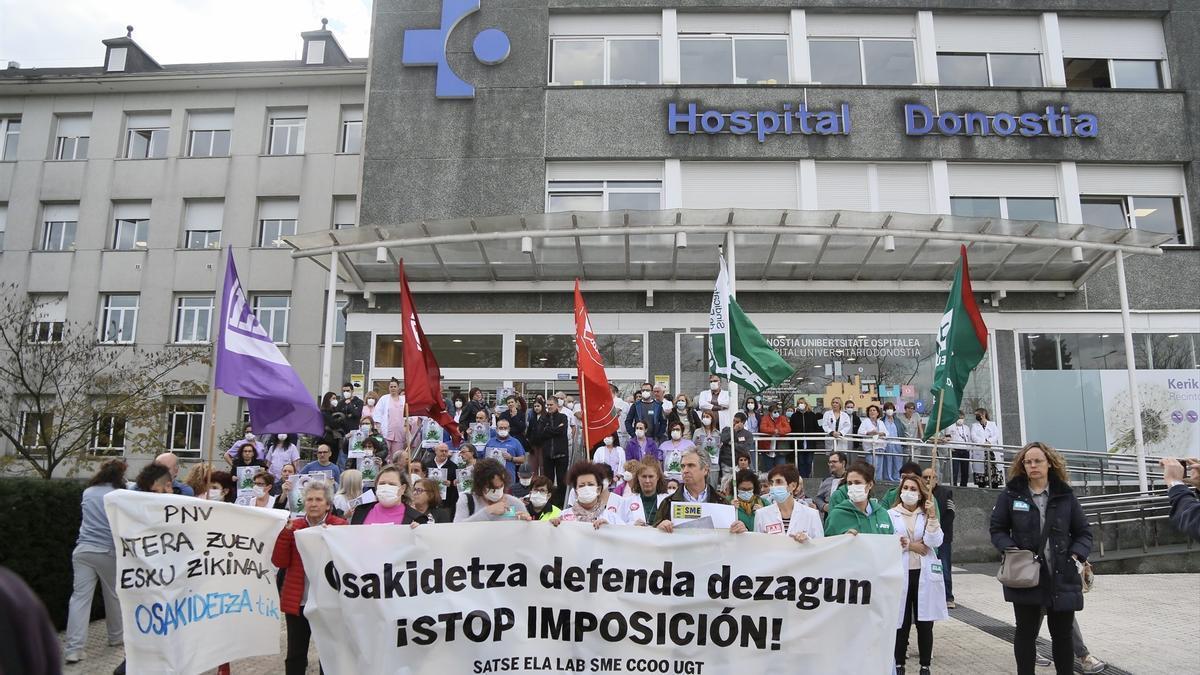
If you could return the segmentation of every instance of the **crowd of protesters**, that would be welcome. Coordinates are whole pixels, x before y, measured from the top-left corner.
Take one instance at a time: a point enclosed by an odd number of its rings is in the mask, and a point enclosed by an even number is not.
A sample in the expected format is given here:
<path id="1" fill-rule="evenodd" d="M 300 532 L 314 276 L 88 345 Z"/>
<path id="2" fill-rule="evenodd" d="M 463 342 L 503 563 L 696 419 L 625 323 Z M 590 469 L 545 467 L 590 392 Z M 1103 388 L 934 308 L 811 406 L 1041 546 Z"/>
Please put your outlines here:
<path id="1" fill-rule="evenodd" d="M 321 399 L 327 434 L 317 440 L 314 460 L 303 465 L 294 433 L 259 439 L 250 428 L 225 453 L 228 471 L 197 463 L 180 482 L 178 457 L 165 452 L 127 483 L 125 462 L 113 459 L 102 465 L 83 494 L 83 519 L 74 555 L 75 579 L 65 646 L 67 663 L 82 659 L 91 601 L 97 582 L 105 603 L 109 645 L 122 642 L 122 626 L 114 586 L 116 558 L 103 503 L 104 494 L 126 488 L 291 511 L 274 549 L 273 562 L 280 570 L 280 605 L 287 619 L 286 673 L 305 673 L 312 630 L 303 614 L 305 577 L 293 532 L 313 526 L 388 525 L 415 527 L 470 521 L 578 521 L 599 527 L 646 527 L 673 532 L 672 504 L 682 502 L 728 504 L 737 512 L 729 532 L 785 535 L 801 546 L 826 536 L 847 534 L 895 537 L 902 551 L 906 598 L 898 611 L 894 653 L 896 673 L 905 673 L 910 631 L 916 626 L 919 673 L 932 672 L 933 624 L 955 607 L 950 573 L 955 509 L 951 488 L 940 481 L 937 467 L 907 460 L 894 440 L 920 438 L 922 421 L 909 404 L 899 416 L 893 404 L 869 405 L 862 419 L 836 398 L 820 419 L 803 398 L 787 408 L 750 397 L 736 407 L 714 376 L 709 389 L 693 399 L 645 382 L 632 403 L 613 396 L 619 429 L 592 447 L 582 447 L 579 405 L 562 393 L 529 401 L 514 393 L 493 409 L 478 389 L 446 401 L 459 426 L 460 441 L 430 419 L 409 416 L 402 387 L 393 379 L 386 394 L 358 398 L 349 384 Z M 1033 647 L 1043 618 L 1049 622 L 1055 671 L 1068 674 L 1077 662 L 1085 672 L 1098 672 L 1105 665 L 1087 654 L 1073 614 L 1083 607 L 1083 576 L 1093 537 L 1069 483 L 1061 454 L 1037 441 L 1026 445 L 1011 463 L 990 520 L 991 541 L 1000 552 L 1022 549 L 1037 554 L 1042 578 L 1033 588 L 1004 588 L 1005 599 L 1013 604 L 1016 627 L 1014 650 L 1018 673 L 1033 673 L 1034 664 L 1050 665 Z M 961 460 L 980 485 L 991 484 L 1002 462 L 989 451 L 968 448 Z M 829 472 L 812 499 L 804 491 L 814 451 L 826 456 Z M 1195 494 L 1171 494 L 1194 528 Z M 789 435 L 795 428 L 812 435 L 784 451 L 770 439 Z M 973 437 L 961 417 L 946 440 Z M 1200 489 L 1200 462 L 1181 481 Z M 252 475 L 252 487 L 239 490 L 238 471 Z M 975 426 L 987 429 L 987 411 L 980 409 Z M 999 441 L 993 436 L 981 436 L 984 448 Z M 966 467 L 949 477 L 966 478 Z M 894 483 L 884 492 L 876 481 Z"/>

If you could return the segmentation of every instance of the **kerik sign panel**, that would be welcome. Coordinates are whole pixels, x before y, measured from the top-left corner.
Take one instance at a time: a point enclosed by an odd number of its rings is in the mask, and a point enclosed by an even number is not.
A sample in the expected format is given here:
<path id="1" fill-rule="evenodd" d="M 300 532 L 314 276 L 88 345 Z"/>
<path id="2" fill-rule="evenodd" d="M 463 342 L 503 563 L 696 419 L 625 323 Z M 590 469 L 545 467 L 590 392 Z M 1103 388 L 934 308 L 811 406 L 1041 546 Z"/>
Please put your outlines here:
<path id="1" fill-rule="evenodd" d="M 433 673 L 703 673 L 767 672 L 801 662 L 808 673 L 888 673 L 904 579 L 898 537 L 881 535 L 840 536 L 802 545 L 787 537 L 711 530 L 664 533 L 652 528 L 611 526 L 596 530 L 586 523 L 494 522 L 411 527 L 381 526 L 310 528 L 298 532 L 296 540 L 311 584 L 306 608 L 325 672 L 365 675 Z"/>

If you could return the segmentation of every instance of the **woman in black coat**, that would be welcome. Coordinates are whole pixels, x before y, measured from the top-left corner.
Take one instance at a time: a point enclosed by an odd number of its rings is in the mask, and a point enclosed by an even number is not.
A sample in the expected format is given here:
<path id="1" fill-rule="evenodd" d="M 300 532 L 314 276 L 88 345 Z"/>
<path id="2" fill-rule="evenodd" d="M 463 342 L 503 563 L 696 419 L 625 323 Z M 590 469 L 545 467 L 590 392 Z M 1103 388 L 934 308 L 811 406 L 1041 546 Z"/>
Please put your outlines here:
<path id="1" fill-rule="evenodd" d="M 1077 566 L 1088 558 L 1092 544 L 1092 535 L 1081 506 L 1068 483 L 1064 459 L 1053 448 L 1040 442 L 1033 442 L 1026 445 L 1013 460 L 1006 489 L 999 495 L 991 515 L 990 530 L 993 545 L 1002 552 L 1014 548 L 1035 552 L 1041 564 L 1038 586 L 1030 588 L 1004 588 L 1005 601 L 1013 603 L 1016 622 L 1014 649 L 1018 675 L 1034 675 L 1036 660 L 1035 644 L 1044 614 L 1047 618 L 1052 641 L 1052 652 L 1057 675 L 1068 675 L 1074 671 L 1072 627 L 1075 612 L 1083 609 L 1082 581 Z"/>

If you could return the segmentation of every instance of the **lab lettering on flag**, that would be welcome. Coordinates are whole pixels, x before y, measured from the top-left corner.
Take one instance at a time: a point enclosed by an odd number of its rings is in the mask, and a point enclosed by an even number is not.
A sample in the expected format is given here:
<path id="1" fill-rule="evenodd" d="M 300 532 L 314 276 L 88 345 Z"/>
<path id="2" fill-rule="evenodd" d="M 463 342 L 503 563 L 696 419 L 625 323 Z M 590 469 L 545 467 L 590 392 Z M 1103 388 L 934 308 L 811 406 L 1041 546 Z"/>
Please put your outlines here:
<path id="1" fill-rule="evenodd" d="M 405 273 L 403 259 L 399 264 L 399 277 L 401 292 L 402 326 L 403 336 L 402 354 L 406 401 L 410 416 L 429 417 L 449 432 L 456 445 L 461 442 L 461 435 L 457 424 L 445 408 L 442 396 L 440 367 L 422 329 Z"/>
<path id="2" fill-rule="evenodd" d="M 930 419 L 925 429 L 924 439 L 928 439 L 957 420 L 964 390 L 971 373 L 986 353 L 988 339 L 987 329 L 972 291 L 965 245 L 960 247 L 960 256 L 946 307 L 937 331 L 937 352 L 934 359 L 934 374 L 931 392 L 934 396 Z"/>
<path id="3" fill-rule="evenodd" d="M 614 414 L 612 393 L 608 383 L 602 357 L 599 352 L 591 326 L 587 309 L 581 294 L 579 280 L 575 281 L 575 313 L 577 356 L 577 373 L 581 397 L 584 408 L 585 434 L 585 444 L 590 448 L 618 430 L 619 421 Z"/>
<path id="4" fill-rule="evenodd" d="M 709 372 L 729 378 L 756 394 L 771 386 L 777 385 L 792 375 L 795 369 L 770 347 L 766 340 L 740 308 L 731 293 L 731 286 L 725 260 L 721 255 L 719 272 L 710 309 L 709 352 Z"/>
<path id="5" fill-rule="evenodd" d="M 256 434 L 285 433 L 303 433 L 323 437 L 325 430 L 324 421 L 315 399 L 262 326 L 248 304 L 236 270 L 232 249 L 228 247 L 215 359 L 215 387 L 230 395 L 246 398 L 252 427 Z"/>

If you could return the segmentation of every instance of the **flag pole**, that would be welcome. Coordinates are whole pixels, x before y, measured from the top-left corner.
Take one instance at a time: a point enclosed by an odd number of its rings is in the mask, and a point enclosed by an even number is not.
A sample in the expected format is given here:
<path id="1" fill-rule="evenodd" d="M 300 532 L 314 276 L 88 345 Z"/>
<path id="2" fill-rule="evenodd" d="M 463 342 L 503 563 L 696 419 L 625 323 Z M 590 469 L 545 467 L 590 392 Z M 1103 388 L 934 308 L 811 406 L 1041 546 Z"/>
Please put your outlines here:
<path id="1" fill-rule="evenodd" d="M 936 415 L 936 423 L 938 427 L 935 432 L 933 439 L 933 445 L 931 453 L 931 458 L 930 467 L 936 471 L 937 453 L 938 442 L 940 433 L 944 427 L 942 424 L 942 410 L 944 402 L 944 395 L 939 395 L 938 407 Z M 953 457 L 951 454 L 950 468 L 951 466 L 951 479 L 953 476 Z"/>
<path id="2" fill-rule="evenodd" d="M 582 410 L 581 423 L 582 421 L 582 446 L 585 448 L 584 453 L 584 461 L 591 461 L 591 451 L 589 437 L 588 409 L 586 395 L 586 386 L 580 368 L 580 361 L 579 357 L 580 347 L 577 340 L 576 356 L 577 366 L 577 371 L 576 378 L 578 385 Z M 575 289 L 578 297 L 581 297 L 581 288 L 577 277 Z M 574 320 L 578 325 L 579 319 L 579 313 L 578 308 L 574 308 Z M 615 475 L 613 478 L 615 483 Z"/>
<path id="3" fill-rule="evenodd" d="M 730 406 L 736 412 L 739 392 L 737 383 L 733 380 L 732 353 L 732 341 L 733 337 L 732 324 L 732 313 L 727 302 L 725 308 L 727 315 L 725 344 L 727 372 L 726 376 L 729 386 Z M 734 298 L 736 294 L 736 279 L 735 268 L 736 258 L 734 232 L 726 232 L 726 252 L 729 256 L 726 258 L 727 274 L 729 281 L 729 298 Z M 720 417 L 718 412 L 718 423 Z"/>
<path id="4" fill-rule="evenodd" d="M 216 436 L 217 398 L 217 389 L 215 384 L 218 349 L 217 335 L 214 334 L 212 342 L 212 356 L 209 381 L 210 396 L 209 430 L 206 456 L 208 468 L 211 475 Z M 232 255 L 231 245 L 226 245 L 226 256 L 219 256 L 217 276 L 218 286 L 221 290 L 222 297 L 217 299 L 216 311 L 220 313 L 225 289 L 224 279 L 229 259 Z M 216 325 L 216 330 L 222 330 L 225 325 L 225 317 L 219 316 Z"/>

